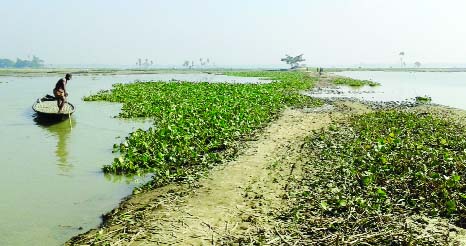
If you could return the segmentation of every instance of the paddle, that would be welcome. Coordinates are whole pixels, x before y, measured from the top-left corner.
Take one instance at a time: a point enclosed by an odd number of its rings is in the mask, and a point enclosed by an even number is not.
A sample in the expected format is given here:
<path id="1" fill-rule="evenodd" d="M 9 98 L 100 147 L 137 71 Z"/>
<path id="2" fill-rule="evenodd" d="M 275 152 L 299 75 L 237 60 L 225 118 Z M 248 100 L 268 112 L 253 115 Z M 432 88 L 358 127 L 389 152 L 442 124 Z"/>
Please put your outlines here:
<path id="1" fill-rule="evenodd" d="M 72 127 L 71 116 L 70 112 L 68 112 L 70 125 L 70 130 L 72 130 Z"/>
<path id="2" fill-rule="evenodd" d="M 70 130 L 72 130 L 71 114 L 71 110 L 68 110 L 68 114 L 70 125 Z M 69 105 L 68 102 L 66 100 L 66 96 L 65 98 L 65 102 L 63 102 L 67 104 L 71 107 L 70 103 Z"/>

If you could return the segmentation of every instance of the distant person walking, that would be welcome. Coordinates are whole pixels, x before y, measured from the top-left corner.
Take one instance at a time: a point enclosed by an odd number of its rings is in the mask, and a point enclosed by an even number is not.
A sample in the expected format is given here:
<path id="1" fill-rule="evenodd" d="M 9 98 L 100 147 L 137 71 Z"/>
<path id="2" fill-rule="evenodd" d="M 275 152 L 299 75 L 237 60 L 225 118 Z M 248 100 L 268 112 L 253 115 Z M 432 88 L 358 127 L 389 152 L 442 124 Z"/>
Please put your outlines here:
<path id="1" fill-rule="evenodd" d="M 66 102 L 66 98 L 68 95 L 67 91 L 66 90 L 66 86 L 68 82 L 68 81 L 72 79 L 72 75 L 69 73 L 67 73 L 64 78 L 59 79 L 55 86 L 54 90 L 53 88 L 53 93 L 57 101 L 58 111 L 59 113 L 62 112 L 63 107 Z"/>

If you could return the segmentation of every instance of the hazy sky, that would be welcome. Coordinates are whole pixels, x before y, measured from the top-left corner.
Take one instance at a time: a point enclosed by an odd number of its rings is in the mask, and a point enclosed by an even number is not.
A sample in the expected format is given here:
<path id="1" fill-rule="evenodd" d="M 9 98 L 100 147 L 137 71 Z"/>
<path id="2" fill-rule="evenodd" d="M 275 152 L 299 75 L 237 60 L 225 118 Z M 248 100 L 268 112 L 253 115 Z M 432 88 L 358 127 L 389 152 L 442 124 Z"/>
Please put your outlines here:
<path id="1" fill-rule="evenodd" d="M 50 64 L 108 64 L 133 65 L 139 57 L 153 60 L 160 65 L 181 65 L 185 59 L 198 61 L 200 57 L 209 58 L 218 65 L 266 65 L 281 64 L 280 60 L 285 54 L 296 55 L 303 53 L 308 65 L 353 65 L 374 63 L 395 64 L 399 62 L 398 52 L 406 52 L 405 60 L 409 65 L 418 60 L 423 63 L 466 63 L 466 1 L 460 0 L 279 0 L 82 0 L 0 0 L 1 31 L 0 42 L 0 58 L 25 58 L 29 55 L 37 55 Z"/>

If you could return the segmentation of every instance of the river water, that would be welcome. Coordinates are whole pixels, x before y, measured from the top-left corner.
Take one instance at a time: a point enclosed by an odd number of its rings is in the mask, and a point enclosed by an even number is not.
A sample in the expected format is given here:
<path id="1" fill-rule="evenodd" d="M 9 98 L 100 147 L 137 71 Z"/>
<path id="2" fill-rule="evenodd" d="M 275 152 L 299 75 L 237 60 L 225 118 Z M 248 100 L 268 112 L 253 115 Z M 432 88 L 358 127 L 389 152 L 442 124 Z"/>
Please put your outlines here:
<path id="1" fill-rule="evenodd" d="M 231 77 L 209 74 L 146 74 L 142 75 L 96 76 L 74 76 L 67 87 L 70 93 L 69 101 L 76 106 L 76 111 L 69 120 L 50 125 L 37 123 L 31 106 L 36 99 L 50 93 L 59 77 L 0 77 L 0 206 L 0 245 L 60 245 L 73 236 L 97 226 L 101 221 L 100 216 L 113 208 L 137 186 L 144 182 L 144 178 L 137 177 L 132 179 L 113 177 L 105 177 L 101 171 L 102 165 L 110 163 L 116 155 L 111 152 L 114 143 L 118 143 L 131 132 L 138 128 L 147 129 L 152 123 L 149 119 L 129 120 L 114 118 L 121 109 L 121 105 L 113 103 L 82 101 L 82 97 L 104 89 L 109 89 L 113 83 L 124 83 L 139 80 L 154 80 L 215 81 L 237 83 L 262 83 L 267 81 L 251 78 Z"/>
<path id="2" fill-rule="evenodd" d="M 101 222 L 100 215 L 111 210 L 126 196 L 130 194 L 133 188 L 145 182 L 144 178 L 137 178 L 130 179 L 104 176 L 100 168 L 105 164 L 109 164 L 116 155 L 111 152 L 114 143 L 118 143 L 131 132 L 138 128 L 147 129 L 152 123 L 149 119 L 129 120 L 115 118 L 122 106 L 114 103 L 96 102 L 83 102 L 81 98 L 103 89 L 109 89 L 113 83 L 124 83 L 139 80 L 171 80 L 243 83 L 263 83 L 268 81 L 252 78 L 232 77 L 209 74 L 146 74 L 138 75 L 74 76 L 68 87 L 70 94 L 69 100 L 78 108 L 70 119 L 54 125 L 44 125 L 36 122 L 31 106 L 37 98 L 50 93 L 58 77 L 0 77 L 0 222 L 0 245 L 60 245 L 71 237 L 96 226 Z M 466 110 L 466 73 L 462 72 L 449 73 L 443 72 L 374 72 L 353 71 L 336 73 L 343 76 L 359 79 L 368 79 L 381 83 L 380 87 L 366 87 L 355 89 L 340 87 L 339 94 L 322 94 L 321 97 L 351 97 L 375 101 L 399 101 L 408 100 L 418 96 L 430 96 L 433 102 Z"/>
<path id="3" fill-rule="evenodd" d="M 356 89 L 344 86 L 341 86 L 337 94 L 332 93 L 317 95 L 321 97 L 349 97 L 372 101 L 400 101 L 411 100 L 418 96 L 428 96 L 432 98 L 432 103 L 448 106 L 461 109 L 466 109 L 466 72 L 409 72 L 355 71 L 348 71 L 346 72 L 339 72 L 335 74 L 356 79 L 370 80 L 381 83 L 381 86 L 371 87 L 367 86 Z"/>

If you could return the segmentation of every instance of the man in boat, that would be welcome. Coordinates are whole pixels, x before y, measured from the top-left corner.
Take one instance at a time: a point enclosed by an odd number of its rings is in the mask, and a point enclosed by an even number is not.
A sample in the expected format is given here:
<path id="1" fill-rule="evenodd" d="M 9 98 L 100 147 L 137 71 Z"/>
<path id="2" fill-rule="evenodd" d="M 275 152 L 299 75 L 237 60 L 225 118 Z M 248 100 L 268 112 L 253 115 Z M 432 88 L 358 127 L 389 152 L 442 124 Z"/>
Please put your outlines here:
<path id="1" fill-rule="evenodd" d="M 57 105 L 59 109 L 58 113 L 62 112 L 62 110 L 66 102 L 66 98 L 68 95 L 67 91 L 66 90 L 66 86 L 69 80 L 71 80 L 72 76 L 70 73 L 67 73 L 64 78 L 59 79 L 55 86 L 54 90 L 53 88 L 53 93 L 55 97 L 57 100 Z"/>

